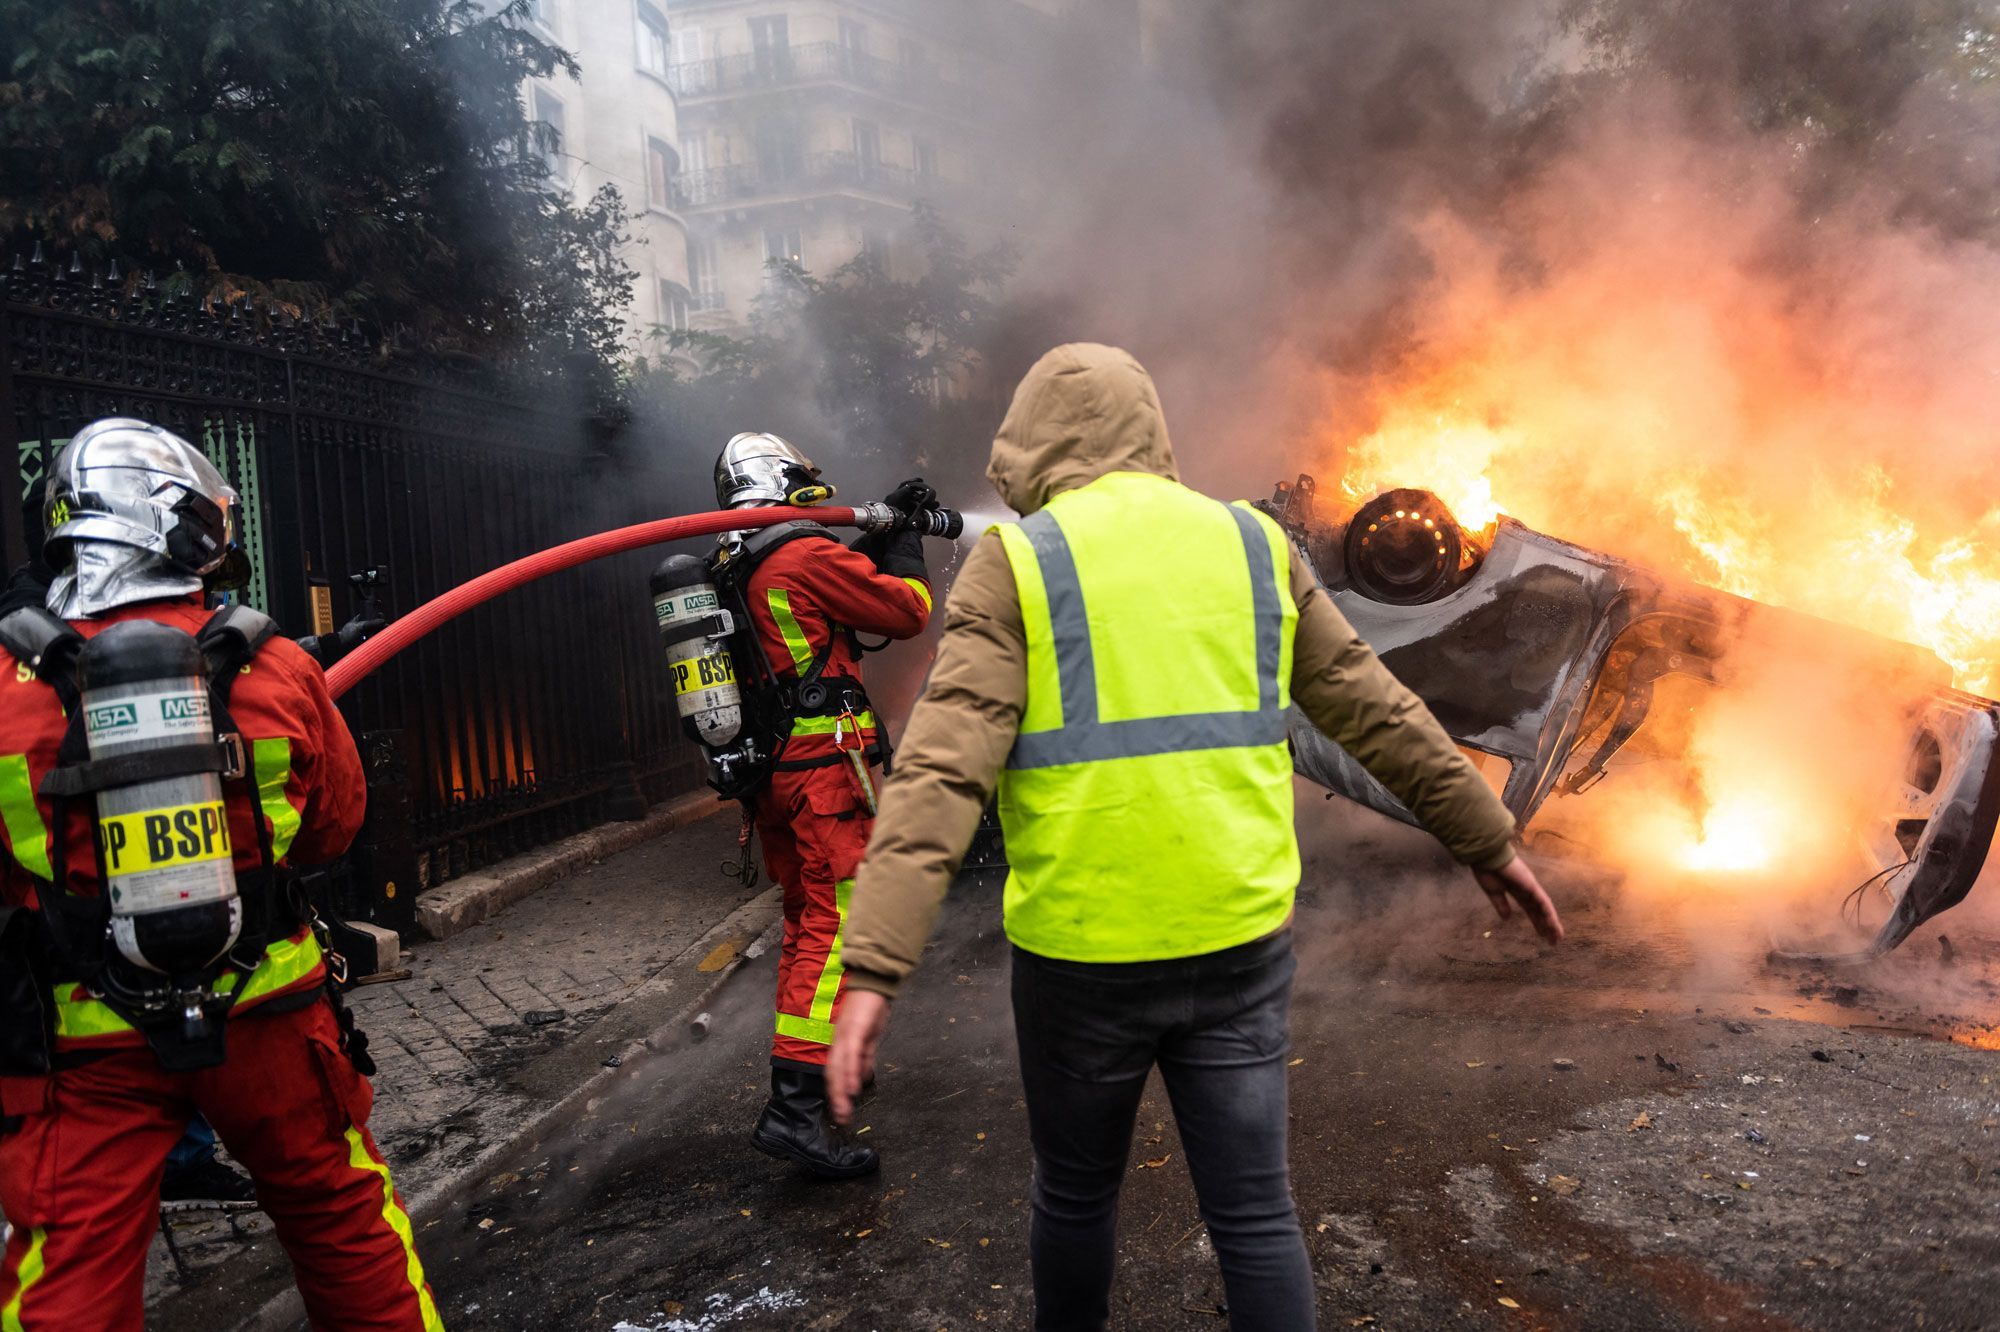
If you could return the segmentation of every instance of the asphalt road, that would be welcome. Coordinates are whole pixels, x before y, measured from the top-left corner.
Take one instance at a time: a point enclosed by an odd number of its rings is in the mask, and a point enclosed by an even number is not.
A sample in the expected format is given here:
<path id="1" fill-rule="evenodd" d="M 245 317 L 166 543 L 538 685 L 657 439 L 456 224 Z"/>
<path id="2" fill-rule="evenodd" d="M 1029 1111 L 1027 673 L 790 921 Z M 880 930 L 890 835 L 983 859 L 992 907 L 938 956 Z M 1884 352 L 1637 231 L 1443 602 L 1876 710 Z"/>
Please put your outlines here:
<path id="1" fill-rule="evenodd" d="M 1554 873 L 1572 941 L 1553 955 L 1493 920 L 1471 885 L 1434 861 L 1425 845 L 1385 826 L 1321 850 L 1301 900 L 1292 1100 L 1295 1189 L 1317 1272 L 1323 1327 L 1976 1328 L 2000 1324 L 2000 1055 L 1951 1040 L 1993 1040 L 2000 941 L 1947 917 L 1957 953 L 1947 968 L 1931 929 L 1888 964 L 1854 972 L 1770 965 L 1748 919 L 1661 920 L 1603 888 Z M 918 983 L 898 1005 L 879 1094 L 863 1116 L 885 1162 L 879 1179 L 818 1184 L 753 1152 L 745 1139 L 763 1096 L 769 957 L 732 979 L 706 1038 L 662 1057 L 633 1090 L 517 1160 L 420 1232 L 446 1321 L 456 1329 L 886 1329 L 1029 1325 L 1025 1197 L 1029 1164 L 1006 999 L 1007 961 L 993 885 L 958 890 Z M 1145 1102 L 1123 1205 L 1116 1328 L 1220 1329 L 1223 1294 L 1158 1084 Z"/>

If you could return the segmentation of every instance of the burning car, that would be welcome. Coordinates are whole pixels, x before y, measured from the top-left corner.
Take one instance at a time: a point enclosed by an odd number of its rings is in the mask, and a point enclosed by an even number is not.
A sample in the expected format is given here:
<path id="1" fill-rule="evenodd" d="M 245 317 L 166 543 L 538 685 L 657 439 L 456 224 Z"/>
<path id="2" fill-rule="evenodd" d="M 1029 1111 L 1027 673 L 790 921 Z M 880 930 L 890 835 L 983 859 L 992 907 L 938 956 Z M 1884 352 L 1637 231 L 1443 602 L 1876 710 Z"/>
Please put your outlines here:
<path id="1" fill-rule="evenodd" d="M 1842 768 L 1851 807 L 1801 810 L 1810 837 L 1831 846 L 1855 866 L 1855 878 L 1807 888 L 1856 903 L 1872 888 L 1889 904 L 1867 947 L 1877 954 L 1893 949 L 1923 922 L 1963 900 L 1980 872 L 2000 814 L 2000 703 L 1952 688 L 1946 663 L 1925 650 L 1690 583 L 1538 532 L 1503 516 L 1480 532 L 1466 531 L 1431 491 L 1395 488 L 1321 514 L 1313 477 L 1301 475 L 1262 505 L 1298 542 L 1346 617 L 1400 679 L 1425 701 L 1531 835 L 1544 836 L 1565 800 L 1629 781 L 1638 764 L 1658 764 L 1645 778 L 1695 812 L 1681 863 L 1691 873 L 1754 868 L 1789 778 L 1761 761 L 1776 750 L 1793 754 L 1805 775 Z M 1338 794 L 1408 823 L 1409 812 L 1337 745 L 1299 719 L 1291 730 L 1297 772 Z M 1704 736 L 1744 737 L 1743 712 L 1716 722 L 1718 699 L 1758 692 L 1791 700 L 1786 738 L 1718 747 Z M 1660 774 L 1699 757 L 1707 770 L 1662 789 Z M 1838 681 L 1814 697 L 1798 698 L 1804 681 Z"/>

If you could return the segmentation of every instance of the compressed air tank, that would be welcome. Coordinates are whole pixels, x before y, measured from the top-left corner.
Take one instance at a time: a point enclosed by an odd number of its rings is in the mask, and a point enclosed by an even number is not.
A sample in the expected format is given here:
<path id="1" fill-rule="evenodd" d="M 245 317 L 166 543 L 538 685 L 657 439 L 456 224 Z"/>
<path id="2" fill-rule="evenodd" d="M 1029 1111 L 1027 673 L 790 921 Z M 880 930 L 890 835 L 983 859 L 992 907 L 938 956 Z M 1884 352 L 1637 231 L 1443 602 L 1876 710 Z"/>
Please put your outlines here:
<path id="1" fill-rule="evenodd" d="M 743 723 L 742 698 L 728 639 L 734 629 L 732 617 L 724 610 L 706 562 L 692 554 L 671 555 L 653 572 L 651 583 L 656 619 L 672 674 L 678 712 L 695 739 L 712 748 L 724 747 L 737 737 Z"/>
<path id="2" fill-rule="evenodd" d="M 235 944 L 242 920 L 221 772 L 200 771 L 112 786 L 95 792 L 96 827 L 114 943 L 123 957 L 140 968 L 174 977 L 200 971 Z M 216 738 L 202 654 L 194 637 L 171 626 L 137 619 L 112 625 L 87 643 L 79 655 L 81 702 L 89 758 L 95 763 L 141 755 L 149 751 L 214 743 Z"/>

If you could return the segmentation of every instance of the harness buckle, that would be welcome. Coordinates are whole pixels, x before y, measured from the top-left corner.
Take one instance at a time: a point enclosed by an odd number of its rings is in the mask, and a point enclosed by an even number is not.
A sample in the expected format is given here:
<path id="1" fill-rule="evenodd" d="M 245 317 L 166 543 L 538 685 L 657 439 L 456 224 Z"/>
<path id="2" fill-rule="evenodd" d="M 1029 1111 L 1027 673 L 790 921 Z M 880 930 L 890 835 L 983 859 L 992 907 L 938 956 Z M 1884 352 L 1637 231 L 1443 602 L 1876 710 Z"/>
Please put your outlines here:
<path id="1" fill-rule="evenodd" d="M 240 733 L 232 731 L 218 738 L 218 744 L 223 754 L 224 766 L 220 775 L 225 780 L 234 780 L 243 777 L 247 769 L 244 756 L 244 749 Z"/>

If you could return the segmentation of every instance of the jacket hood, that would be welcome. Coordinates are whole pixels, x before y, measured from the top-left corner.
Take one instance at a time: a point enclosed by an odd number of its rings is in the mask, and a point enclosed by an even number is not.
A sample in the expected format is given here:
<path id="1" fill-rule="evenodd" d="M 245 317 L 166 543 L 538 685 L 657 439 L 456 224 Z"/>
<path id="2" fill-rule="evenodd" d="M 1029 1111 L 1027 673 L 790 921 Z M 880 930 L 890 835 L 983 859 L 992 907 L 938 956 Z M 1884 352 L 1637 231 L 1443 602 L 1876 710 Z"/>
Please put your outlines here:
<path id="1" fill-rule="evenodd" d="M 1081 487 L 1112 471 L 1142 472 L 1178 481 L 1178 471 L 1155 386 L 1147 372 L 1127 351 L 1099 344 L 1078 343 L 1059 346 L 1039 359 L 1020 383 L 993 445 L 986 475 L 1007 504 L 1023 516 L 1036 511 L 1056 495 Z"/>

